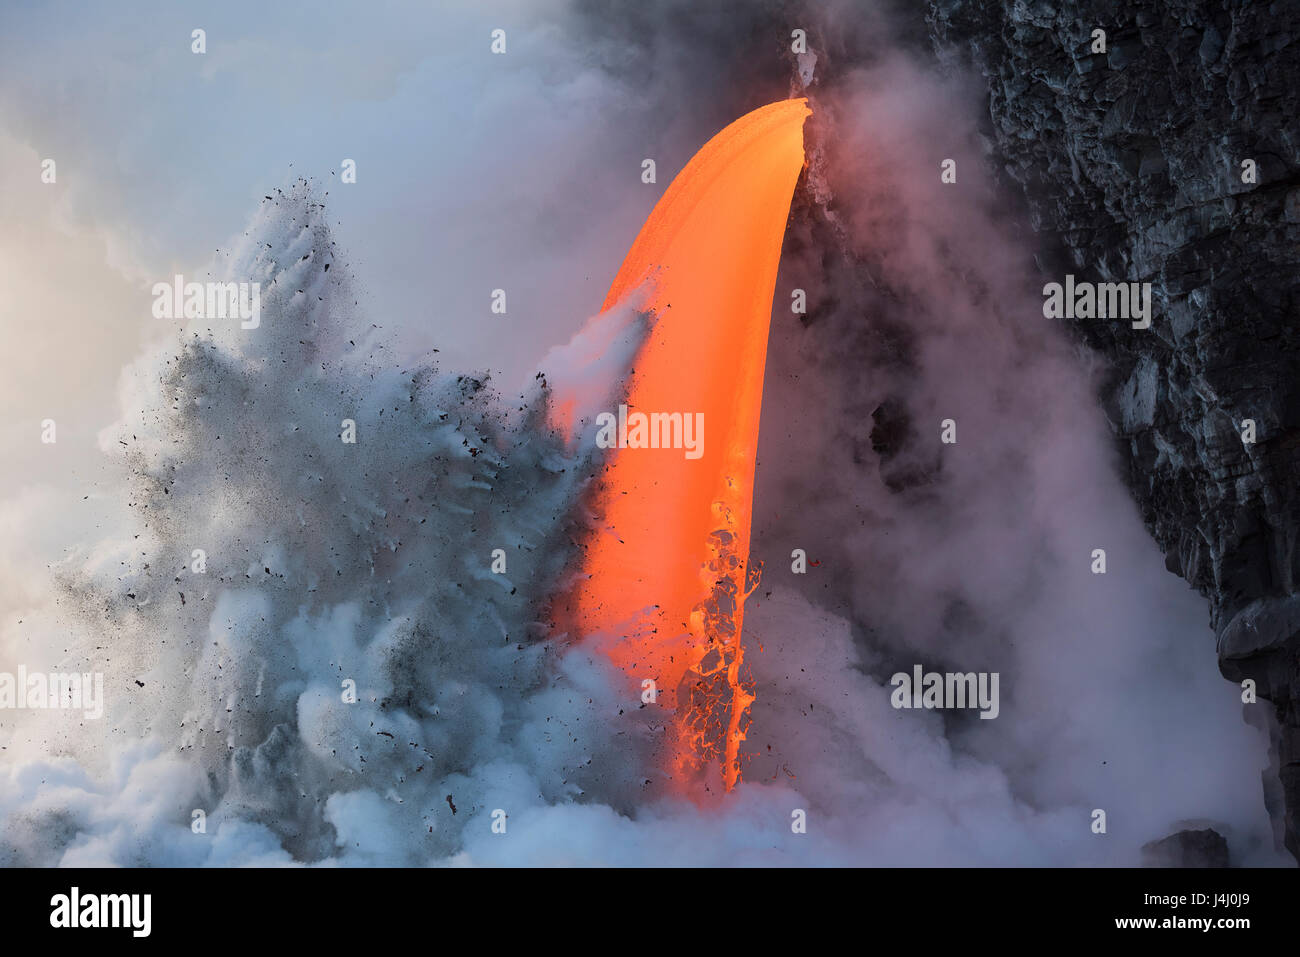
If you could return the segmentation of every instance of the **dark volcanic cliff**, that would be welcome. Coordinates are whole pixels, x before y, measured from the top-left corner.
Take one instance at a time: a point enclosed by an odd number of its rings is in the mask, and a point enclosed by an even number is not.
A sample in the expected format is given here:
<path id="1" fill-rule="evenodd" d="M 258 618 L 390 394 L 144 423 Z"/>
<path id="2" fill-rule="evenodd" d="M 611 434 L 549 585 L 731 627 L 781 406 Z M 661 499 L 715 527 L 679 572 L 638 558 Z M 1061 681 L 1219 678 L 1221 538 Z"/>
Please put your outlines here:
<path id="1" fill-rule="evenodd" d="M 1230 680 L 1253 679 L 1265 704 L 1247 705 L 1247 715 L 1272 729 L 1275 767 L 1264 777 L 1274 820 L 1284 820 L 1285 845 L 1300 857 L 1300 2 L 1145 0 L 1116 4 L 934 0 L 928 19 L 942 55 L 967 59 L 989 80 L 991 135 L 1007 175 L 1023 187 L 1039 235 L 1055 243 L 1062 259 L 1045 265 L 1046 281 L 1063 281 L 1065 272 L 1093 281 L 1152 282 L 1155 313 L 1150 330 L 1135 330 L 1125 321 L 1077 320 L 1077 334 L 1107 358 L 1115 372 L 1102 400 L 1126 454 L 1132 490 L 1169 566 L 1210 599 L 1220 667 Z M 1093 30 L 1105 30 L 1106 53 L 1093 53 Z M 1254 160 L 1258 182 L 1243 182 L 1243 160 Z M 1242 440 L 1251 419 L 1257 439 Z"/>

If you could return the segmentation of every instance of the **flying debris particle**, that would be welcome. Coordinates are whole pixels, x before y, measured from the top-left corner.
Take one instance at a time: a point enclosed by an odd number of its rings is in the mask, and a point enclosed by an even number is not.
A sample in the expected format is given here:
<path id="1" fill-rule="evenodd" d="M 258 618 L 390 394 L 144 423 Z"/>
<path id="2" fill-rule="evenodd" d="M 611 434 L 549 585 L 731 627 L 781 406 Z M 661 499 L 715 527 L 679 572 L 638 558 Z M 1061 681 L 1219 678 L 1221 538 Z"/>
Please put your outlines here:
<path id="1" fill-rule="evenodd" d="M 457 812 L 457 808 L 453 802 L 453 796 L 449 794 L 446 797 L 446 801 L 451 810 L 454 816 Z"/>

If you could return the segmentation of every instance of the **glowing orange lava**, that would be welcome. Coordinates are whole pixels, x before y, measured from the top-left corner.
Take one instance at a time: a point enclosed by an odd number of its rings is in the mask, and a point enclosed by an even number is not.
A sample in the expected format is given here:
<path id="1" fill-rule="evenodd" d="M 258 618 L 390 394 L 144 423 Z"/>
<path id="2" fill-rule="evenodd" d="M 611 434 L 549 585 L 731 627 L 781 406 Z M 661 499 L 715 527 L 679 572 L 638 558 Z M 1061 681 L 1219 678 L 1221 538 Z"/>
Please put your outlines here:
<path id="1" fill-rule="evenodd" d="M 743 602 L 758 580 L 748 561 L 753 483 L 769 323 L 779 258 L 793 191 L 804 162 L 802 123 L 810 112 L 803 98 L 774 103 L 743 116 L 709 141 L 669 186 L 633 244 L 604 302 L 606 310 L 645 284 L 655 322 L 633 365 L 626 406 L 631 413 L 703 413 L 702 455 L 690 459 L 681 448 L 624 448 L 608 453 L 608 466 L 589 504 L 598 518 L 583 559 L 584 578 L 571 598 L 579 625 L 641 689 L 646 678 L 655 681 L 658 704 L 674 716 L 667 724 L 670 772 L 680 788 L 702 777 L 731 789 L 740 776 L 739 748 L 745 737 L 752 694 L 741 675 Z"/>

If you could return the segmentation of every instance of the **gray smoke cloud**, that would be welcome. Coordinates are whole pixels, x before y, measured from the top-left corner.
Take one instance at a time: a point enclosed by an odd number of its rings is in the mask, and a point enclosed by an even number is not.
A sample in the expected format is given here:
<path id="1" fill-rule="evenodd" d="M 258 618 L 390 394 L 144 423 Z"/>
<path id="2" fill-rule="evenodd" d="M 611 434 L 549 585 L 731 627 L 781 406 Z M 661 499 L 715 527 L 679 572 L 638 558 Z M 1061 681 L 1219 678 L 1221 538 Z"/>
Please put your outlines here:
<path id="1" fill-rule="evenodd" d="M 729 797 L 696 803 L 668 794 L 651 757 L 663 722 L 582 642 L 548 631 L 545 604 L 570 570 L 581 489 L 597 463 L 588 444 L 569 450 L 540 425 L 547 387 L 528 368 L 599 401 L 615 394 L 644 327 L 631 309 L 597 319 L 567 347 L 500 343 L 505 376 L 450 367 L 412 349 L 411 318 L 379 315 L 346 236 L 326 223 L 324 190 L 299 183 L 270 193 L 237 246 L 211 264 L 212 275 L 263 283 L 260 328 L 195 321 L 123 372 L 119 419 L 100 439 L 117 475 L 99 495 L 120 505 L 104 533 L 68 528 L 79 547 L 52 573 L 24 587 L 25 610 L 6 624 L 0 649 L 30 667 L 104 672 L 109 712 L 99 723 L 48 710 L 4 724 L 0 770 L 0 859 L 9 864 L 1124 864 L 1184 821 L 1209 821 L 1229 837 L 1236 863 L 1277 863 L 1259 782 L 1267 744 L 1242 721 L 1237 689 L 1218 678 L 1203 603 L 1165 570 L 1119 480 L 1086 357 L 1041 315 L 1034 240 L 993 178 L 979 138 L 979 90 L 896 41 L 912 30 L 888 10 L 843 4 L 677 3 L 618 10 L 587 3 L 535 12 L 529 37 L 575 37 L 596 83 L 566 88 L 599 122 L 573 124 L 570 134 L 635 168 L 651 143 L 663 184 L 713 132 L 744 111 L 793 92 L 811 95 L 810 169 L 796 196 L 775 302 L 756 489 L 754 552 L 766 568 L 745 620 L 756 695 L 743 784 Z M 552 234 L 585 236 L 622 251 L 635 234 L 631 200 L 599 222 L 577 183 L 521 188 L 512 170 L 486 163 L 478 189 L 528 213 L 500 272 Z M 893 709 L 888 679 L 918 663 L 930 670 L 999 672 L 1000 716 Z M 573 264 L 553 255 L 554 273 L 528 267 L 533 301 L 572 302 Z M 816 63 L 788 54 L 792 28 L 808 28 Z M 958 185 L 939 182 L 942 159 L 957 159 Z M 789 571 L 796 547 L 816 563 L 802 576 Z M 792 288 L 808 291 L 808 315 L 790 312 Z M 1108 834 L 1090 832 L 1092 809 L 1107 810 Z M 939 443 L 941 420 L 956 420 L 957 444 Z M 1091 574 L 1092 549 L 1106 549 L 1107 574 Z M 506 550 L 506 575 L 488 571 L 496 547 Z M 339 441 L 344 418 L 356 422 L 357 444 Z M 808 833 L 791 832 L 797 810 L 808 814 Z M 206 833 L 192 832 L 193 810 L 205 811 Z M 461 265 L 430 257 L 444 279 Z"/>

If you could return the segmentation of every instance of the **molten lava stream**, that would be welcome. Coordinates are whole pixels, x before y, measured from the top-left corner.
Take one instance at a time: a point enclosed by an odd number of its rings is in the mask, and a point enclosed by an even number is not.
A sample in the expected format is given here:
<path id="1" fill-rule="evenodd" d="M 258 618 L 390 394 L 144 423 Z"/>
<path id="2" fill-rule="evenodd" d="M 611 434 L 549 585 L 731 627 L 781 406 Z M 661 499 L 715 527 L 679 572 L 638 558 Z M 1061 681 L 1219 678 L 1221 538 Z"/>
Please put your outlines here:
<path id="1" fill-rule="evenodd" d="M 644 679 L 654 680 L 660 705 L 670 712 L 668 769 L 680 790 L 700 778 L 732 788 L 740 776 L 739 754 L 753 697 L 741 677 L 743 608 L 748 562 L 754 469 L 770 315 L 780 253 L 794 188 L 804 163 L 802 126 L 810 111 L 802 98 L 770 104 L 743 116 L 711 139 L 672 182 L 637 237 L 609 291 L 603 310 L 640 289 L 656 320 L 636 359 L 627 394 L 628 413 L 703 413 L 702 455 L 689 459 L 682 448 L 625 448 L 610 452 L 602 481 L 588 503 L 599 518 L 582 559 L 585 576 L 569 599 L 577 630 L 591 637 L 640 690 Z"/>

